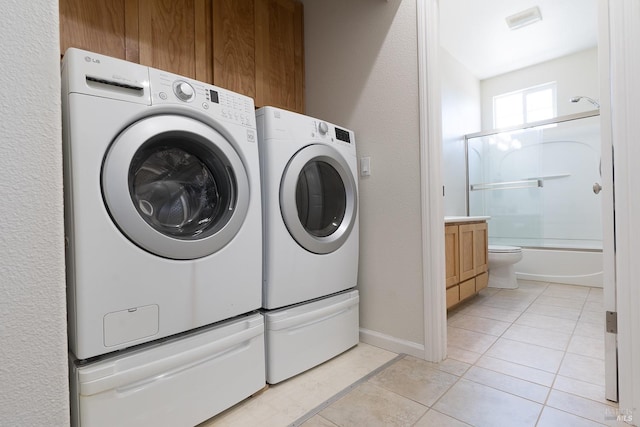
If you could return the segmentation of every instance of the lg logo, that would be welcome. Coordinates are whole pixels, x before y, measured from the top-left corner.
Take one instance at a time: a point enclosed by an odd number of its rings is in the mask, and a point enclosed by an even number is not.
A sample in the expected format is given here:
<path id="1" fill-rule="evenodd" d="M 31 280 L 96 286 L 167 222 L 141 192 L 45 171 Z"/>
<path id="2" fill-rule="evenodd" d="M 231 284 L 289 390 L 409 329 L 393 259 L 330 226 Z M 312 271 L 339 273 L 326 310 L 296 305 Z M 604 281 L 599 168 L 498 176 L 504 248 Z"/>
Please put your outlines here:
<path id="1" fill-rule="evenodd" d="M 100 62 L 100 60 L 99 59 L 95 59 L 88 56 L 84 56 L 86 57 L 84 58 L 86 62 L 90 62 L 99 64 Z"/>

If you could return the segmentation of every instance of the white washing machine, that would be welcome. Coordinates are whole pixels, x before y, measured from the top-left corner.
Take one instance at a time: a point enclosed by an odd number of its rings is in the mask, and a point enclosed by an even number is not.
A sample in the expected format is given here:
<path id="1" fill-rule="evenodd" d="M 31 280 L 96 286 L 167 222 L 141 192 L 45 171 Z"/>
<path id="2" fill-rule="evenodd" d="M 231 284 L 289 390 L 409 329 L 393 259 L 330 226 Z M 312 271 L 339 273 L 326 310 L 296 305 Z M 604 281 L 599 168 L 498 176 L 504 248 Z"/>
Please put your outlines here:
<path id="1" fill-rule="evenodd" d="M 64 56 L 62 74 L 63 136 L 65 156 L 65 212 L 66 220 L 69 328 L 70 351 L 80 360 L 176 334 L 256 310 L 261 306 L 261 203 L 258 150 L 253 100 L 240 94 L 148 67 L 71 48 Z"/>
<path id="2" fill-rule="evenodd" d="M 359 240 L 357 165 L 354 132 L 321 120 L 273 107 L 263 107 L 256 112 L 259 140 L 262 180 L 264 228 L 264 279 L 263 308 L 273 309 L 313 299 L 355 287 L 357 283 Z"/>
<path id="3" fill-rule="evenodd" d="M 359 295 L 356 289 L 359 251 L 359 236 L 356 147 L 354 132 L 318 119 L 271 107 L 264 107 L 256 112 L 259 141 L 262 180 L 264 241 L 263 288 L 268 383 L 274 384 L 302 372 L 339 354 L 358 343 L 358 319 Z"/>

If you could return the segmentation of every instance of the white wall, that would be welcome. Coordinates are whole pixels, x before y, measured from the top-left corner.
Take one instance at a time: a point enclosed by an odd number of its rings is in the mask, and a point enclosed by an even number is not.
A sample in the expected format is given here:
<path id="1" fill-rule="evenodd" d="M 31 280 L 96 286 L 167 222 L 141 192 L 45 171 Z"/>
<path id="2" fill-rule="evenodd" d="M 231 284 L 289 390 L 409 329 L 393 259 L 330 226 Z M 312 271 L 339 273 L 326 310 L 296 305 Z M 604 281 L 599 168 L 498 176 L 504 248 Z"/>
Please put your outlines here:
<path id="1" fill-rule="evenodd" d="M 597 99 L 599 94 L 598 57 L 597 47 L 560 58 L 481 81 L 482 105 L 482 130 L 493 130 L 492 103 L 493 96 L 510 92 L 554 81 L 557 81 L 557 115 L 561 116 L 586 111 L 595 110 L 594 106 L 585 100 L 575 103 L 568 102 L 571 97 L 579 95 L 586 96 Z"/>
<path id="2" fill-rule="evenodd" d="M 480 131 L 481 127 L 480 94 L 480 81 L 467 69 L 444 49 L 440 49 L 441 80 L 443 153 L 443 182 L 445 187 L 444 212 L 445 216 L 466 216 L 466 169 L 464 135 Z"/>
<path id="3" fill-rule="evenodd" d="M 58 11 L 58 1 L 34 0 L 27 2 L 4 2 L 0 22 L 2 49 L 0 56 L 0 85 L 4 90 L 0 103 L 0 136 L 0 217 L 2 221 L 0 246 L 0 426 L 64 426 L 69 424 L 64 256 L 62 169 L 61 146 Z"/>
<path id="4" fill-rule="evenodd" d="M 390 348 L 397 343 L 396 351 L 423 353 L 423 301 L 420 186 L 416 1 L 325 0 L 305 0 L 306 113 L 355 130 L 358 156 L 371 156 L 371 176 L 360 179 L 360 243 L 359 288 L 361 292 L 360 316 L 363 340 Z"/>

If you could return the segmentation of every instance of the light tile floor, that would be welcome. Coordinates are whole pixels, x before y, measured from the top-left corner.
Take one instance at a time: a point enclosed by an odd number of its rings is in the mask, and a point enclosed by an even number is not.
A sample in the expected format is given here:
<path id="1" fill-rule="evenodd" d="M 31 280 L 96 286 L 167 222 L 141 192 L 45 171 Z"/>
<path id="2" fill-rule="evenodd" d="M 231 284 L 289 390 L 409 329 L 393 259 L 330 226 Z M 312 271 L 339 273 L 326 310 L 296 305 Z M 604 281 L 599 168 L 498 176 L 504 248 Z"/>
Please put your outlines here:
<path id="1" fill-rule="evenodd" d="M 402 358 L 362 383 L 303 423 L 303 427 L 393 426 L 440 427 L 470 426 L 507 427 L 530 426 L 591 426 L 616 425 L 617 405 L 604 399 L 604 337 L 602 289 L 540 282 L 520 281 L 517 290 L 484 289 L 479 295 L 451 310 L 448 315 L 448 359 L 438 365 L 409 356 Z M 360 344 L 352 350 L 310 371 L 270 388 L 206 422 L 200 426 L 285 426 L 290 425 L 339 391 L 394 358 L 396 354 L 364 344 Z"/>

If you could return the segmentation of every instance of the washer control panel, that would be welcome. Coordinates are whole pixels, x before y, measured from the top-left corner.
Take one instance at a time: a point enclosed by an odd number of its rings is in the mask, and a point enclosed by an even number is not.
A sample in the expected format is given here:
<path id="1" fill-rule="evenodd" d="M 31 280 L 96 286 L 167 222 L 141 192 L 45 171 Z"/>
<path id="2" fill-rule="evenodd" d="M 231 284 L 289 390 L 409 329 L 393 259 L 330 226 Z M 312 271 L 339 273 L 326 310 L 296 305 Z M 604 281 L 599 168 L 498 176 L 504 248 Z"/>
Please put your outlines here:
<path id="1" fill-rule="evenodd" d="M 152 68 L 149 68 L 149 82 L 153 105 L 169 104 L 177 104 L 196 109 L 221 121 L 231 122 L 245 126 L 255 128 L 255 114 L 254 101 L 249 97 L 215 86 Z"/>

